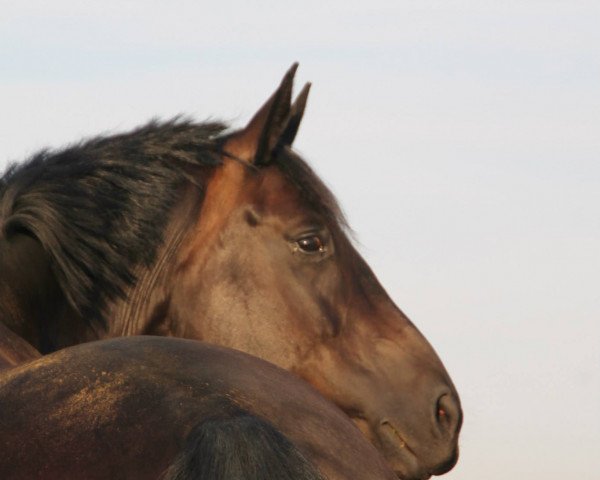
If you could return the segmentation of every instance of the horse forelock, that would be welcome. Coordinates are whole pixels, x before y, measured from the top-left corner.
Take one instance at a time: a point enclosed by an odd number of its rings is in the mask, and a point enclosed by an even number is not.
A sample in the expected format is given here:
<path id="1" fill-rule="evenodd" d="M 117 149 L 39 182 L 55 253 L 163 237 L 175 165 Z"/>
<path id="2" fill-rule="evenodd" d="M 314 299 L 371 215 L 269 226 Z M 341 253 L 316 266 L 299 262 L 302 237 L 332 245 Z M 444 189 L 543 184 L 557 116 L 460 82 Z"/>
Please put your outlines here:
<path id="1" fill-rule="evenodd" d="M 5 237 L 14 232 L 27 232 L 38 239 L 49 255 L 58 281 L 71 306 L 92 323 L 104 325 L 103 315 L 107 302 L 123 295 L 126 287 L 135 281 L 134 267 L 140 264 L 151 265 L 163 238 L 163 231 L 183 185 L 189 180 L 202 189 L 204 181 L 202 171 L 220 164 L 215 138 L 227 128 L 219 122 L 194 123 L 177 118 L 166 122 L 153 121 L 128 133 L 94 138 L 58 151 L 41 151 L 21 165 L 10 166 L 0 181 L 0 230 Z"/>
<path id="2" fill-rule="evenodd" d="M 285 176 L 298 190 L 302 199 L 307 202 L 308 206 L 321 216 L 330 228 L 339 228 L 344 231 L 351 231 L 346 218 L 337 200 L 331 191 L 304 159 L 290 148 L 283 148 L 276 157 L 274 162 Z"/>

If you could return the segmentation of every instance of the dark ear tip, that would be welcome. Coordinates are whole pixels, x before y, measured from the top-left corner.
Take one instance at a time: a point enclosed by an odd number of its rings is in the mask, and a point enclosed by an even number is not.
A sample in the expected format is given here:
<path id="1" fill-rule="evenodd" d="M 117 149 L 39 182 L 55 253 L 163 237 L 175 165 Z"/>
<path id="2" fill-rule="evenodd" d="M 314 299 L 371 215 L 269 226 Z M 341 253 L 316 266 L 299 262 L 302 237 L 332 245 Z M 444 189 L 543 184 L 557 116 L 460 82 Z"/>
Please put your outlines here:
<path id="1" fill-rule="evenodd" d="M 309 93 L 312 86 L 312 84 L 311 82 L 307 82 L 302 89 L 298 96 L 300 98 L 304 98 L 304 100 L 307 98 Z"/>
<path id="2" fill-rule="evenodd" d="M 281 83 L 282 85 L 290 83 L 290 85 L 293 81 L 293 79 L 297 70 L 299 66 L 299 62 L 294 62 L 291 66 L 287 71 L 284 76 Z"/>
<path id="3" fill-rule="evenodd" d="M 296 98 L 292 106 L 292 115 L 302 114 L 306 105 L 307 100 L 309 92 L 311 87 L 311 83 L 307 82 L 302 89 Z"/>

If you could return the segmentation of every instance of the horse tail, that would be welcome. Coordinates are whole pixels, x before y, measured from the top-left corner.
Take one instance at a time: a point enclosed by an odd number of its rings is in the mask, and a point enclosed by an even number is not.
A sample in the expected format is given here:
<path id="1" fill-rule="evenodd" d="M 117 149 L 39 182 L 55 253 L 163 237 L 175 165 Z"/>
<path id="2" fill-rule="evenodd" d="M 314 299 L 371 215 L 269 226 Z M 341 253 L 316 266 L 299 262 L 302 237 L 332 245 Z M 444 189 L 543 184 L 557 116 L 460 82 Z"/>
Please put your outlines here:
<path id="1" fill-rule="evenodd" d="M 269 423 L 262 419 L 246 412 L 242 412 L 228 417 L 215 417 L 205 420 L 194 428 L 188 436 L 184 447 L 164 474 L 161 480 L 276 480 L 325 480 L 316 469 L 285 436 Z"/>

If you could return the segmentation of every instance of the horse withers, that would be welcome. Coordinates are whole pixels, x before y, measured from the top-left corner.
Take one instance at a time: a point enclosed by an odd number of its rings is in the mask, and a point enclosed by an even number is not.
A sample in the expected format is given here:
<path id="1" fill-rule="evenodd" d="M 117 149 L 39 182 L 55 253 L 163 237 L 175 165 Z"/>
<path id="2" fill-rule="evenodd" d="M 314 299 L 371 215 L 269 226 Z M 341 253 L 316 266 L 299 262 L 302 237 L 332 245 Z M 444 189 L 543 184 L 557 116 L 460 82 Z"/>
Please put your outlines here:
<path id="1" fill-rule="evenodd" d="M 143 334 L 185 337 L 232 347 L 265 359 L 301 376 L 343 409 L 375 444 L 402 478 L 419 479 L 449 470 L 456 462 L 462 414 L 458 395 L 447 372 L 430 344 L 391 300 L 347 237 L 345 221 L 331 193 L 305 162 L 291 148 L 306 105 L 308 86 L 291 102 L 294 66 L 271 97 L 242 130 L 230 131 L 221 123 L 195 123 L 183 120 L 153 122 L 129 133 L 92 139 L 58 152 L 44 151 L 4 174 L 0 188 L 0 241 L 13 251 L 11 266 L 26 265 L 33 258 L 39 275 L 33 279 L 26 269 L 0 267 L 0 291 L 22 310 L 4 313 L 3 322 L 44 354 L 77 343 L 108 337 Z"/>

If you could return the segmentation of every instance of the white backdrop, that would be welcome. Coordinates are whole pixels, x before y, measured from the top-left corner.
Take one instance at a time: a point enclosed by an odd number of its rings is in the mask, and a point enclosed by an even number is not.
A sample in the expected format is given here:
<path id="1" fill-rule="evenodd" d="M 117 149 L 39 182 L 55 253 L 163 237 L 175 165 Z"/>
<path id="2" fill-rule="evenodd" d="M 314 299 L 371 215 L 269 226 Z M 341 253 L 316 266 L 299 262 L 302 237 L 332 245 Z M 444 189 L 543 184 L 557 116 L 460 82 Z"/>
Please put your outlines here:
<path id="1" fill-rule="evenodd" d="M 203 119 L 212 115 L 241 126 L 271 92 L 292 61 L 301 61 L 298 82 L 314 82 L 308 109 L 296 145 L 338 195 L 358 236 L 362 251 L 394 299 L 433 343 L 457 384 L 465 408 L 461 461 L 446 479 L 600 479 L 600 251 L 600 3 L 588 1 L 384 1 L 219 1 L 111 1 L 95 2 L 53 1 L 3 2 L 0 26 L 0 166 L 25 157 L 41 147 L 62 145 L 89 135 L 130 128 L 154 116 L 169 117 L 182 111 Z"/>

